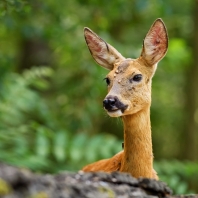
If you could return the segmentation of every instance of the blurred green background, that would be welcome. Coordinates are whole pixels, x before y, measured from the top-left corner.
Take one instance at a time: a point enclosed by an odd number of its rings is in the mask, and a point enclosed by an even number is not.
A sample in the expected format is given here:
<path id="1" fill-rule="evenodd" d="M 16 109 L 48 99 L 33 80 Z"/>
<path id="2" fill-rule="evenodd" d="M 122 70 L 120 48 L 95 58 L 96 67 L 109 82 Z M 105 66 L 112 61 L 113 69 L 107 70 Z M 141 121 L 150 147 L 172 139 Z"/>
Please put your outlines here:
<path id="1" fill-rule="evenodd" d="M 159 17 L 163 19 L 167 27 L 169 35 L 169 49 L 167 55 L 159 64 L 158 69 L 153 79 L 151 115 L 155 161 L 155 167 L 161 180 L 167 182 L 173 189 L 175 194 L 190 193 L 198 193 L 198 2 L 193 0 L 149 0 L 116 0 L 112 1 L 102 0 L 47 0 L 43 1 L 35 0 L 0 0 L 0 141 L 0 160 L 15 165 L 29 168 L 34 171 L 56 173 L 63 170 L 77 171 L 87 164 L 100 159 L 110 157 L 122 149 L 120 144 L 123 140 L 122 124 L 121 120 L 107 116 L 102 106 L 102 101 L 106 94 L 106 85 L 103 79 L 108 71 L 97 65 L 92 58 L 85 43 L 82 29 L 86 26 L 93 30 L 105 40 L 116 48 L 126 57 L 135 58 L 139 56 L 143 39 L 155 19 Z"/>

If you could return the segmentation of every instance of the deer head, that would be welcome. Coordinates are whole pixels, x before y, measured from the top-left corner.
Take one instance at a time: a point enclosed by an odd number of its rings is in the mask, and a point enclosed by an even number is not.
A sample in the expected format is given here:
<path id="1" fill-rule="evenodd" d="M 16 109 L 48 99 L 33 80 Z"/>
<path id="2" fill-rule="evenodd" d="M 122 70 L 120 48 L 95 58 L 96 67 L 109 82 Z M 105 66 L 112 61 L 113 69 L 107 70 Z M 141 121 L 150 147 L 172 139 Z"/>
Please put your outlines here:
<path id="1" fill-rule="evenodd" d="M 98 64 L 105 68 L 110 70 L 109 74 L 105 77 L 108 88 L 108 93 L 103 102 L 104 108 L 110 116 L 117 117 L 136 113 L 147 107 L 150 107 L 151 101 L 151 84 L 152 78 L 154 74 L 158 63 L 165 55 L 167 51 L 168 45 L 168 38 L 166 28 L 162 20 L 158 18 L 153 24 L 147 34 L 144 40 L 141 54 L 139 58 L 135 59 L 128 58 L 124 58 L 114 47 L 107 43 L 98 36 L 93 31 L 86 27 L 84 30 L 85 39 L 88 47 L 93 57 Z"/>

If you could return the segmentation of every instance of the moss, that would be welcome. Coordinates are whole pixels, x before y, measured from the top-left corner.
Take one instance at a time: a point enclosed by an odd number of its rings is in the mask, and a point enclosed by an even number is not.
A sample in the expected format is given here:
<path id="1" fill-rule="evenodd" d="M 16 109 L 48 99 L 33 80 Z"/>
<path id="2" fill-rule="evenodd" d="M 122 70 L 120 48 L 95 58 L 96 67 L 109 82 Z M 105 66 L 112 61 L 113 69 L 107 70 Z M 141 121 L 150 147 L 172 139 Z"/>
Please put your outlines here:
<path id="1" fill-rule="evenodd" d="M 107 194 L 109 198 L 115 198 L 115 195 L 114 190 L 113 192 L 110 188 L 100 187 L 98 188 L 99 192 Z"/>
<path id="2" fill-rule="evenodd" d="M 9 184 L 4 180 L 0 178 L 0 196 L 7 195 L 11 192 L 11 188 Z"/>
<path id="3" fill-rule="evenodd" d="M 39 192 L 37 193 L 30 197 L 33 198 L 48 198 L 48 194 L 45 192 Z"/>

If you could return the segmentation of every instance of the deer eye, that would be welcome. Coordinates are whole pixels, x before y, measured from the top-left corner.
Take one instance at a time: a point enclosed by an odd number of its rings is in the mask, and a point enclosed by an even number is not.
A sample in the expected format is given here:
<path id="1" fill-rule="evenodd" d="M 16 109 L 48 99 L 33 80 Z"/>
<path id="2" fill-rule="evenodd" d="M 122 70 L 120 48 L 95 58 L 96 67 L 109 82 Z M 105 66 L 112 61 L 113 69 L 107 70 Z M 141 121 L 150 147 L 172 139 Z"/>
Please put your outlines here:
<path id="1" fill-rule="evenodd" d="M 106 78 L 103 79 L 106 81 L 107 86 L 111 85 L 110 84 L 110 80 L 107 76 Z"/>
<path id="2" fill-rule="evenodd" d="M 142 79 L 142 75 L 140 74 L 135 75 L 131 80 L 130 78 L 130 82 L 135 81 L 136 82 L 140 82 Z"/>

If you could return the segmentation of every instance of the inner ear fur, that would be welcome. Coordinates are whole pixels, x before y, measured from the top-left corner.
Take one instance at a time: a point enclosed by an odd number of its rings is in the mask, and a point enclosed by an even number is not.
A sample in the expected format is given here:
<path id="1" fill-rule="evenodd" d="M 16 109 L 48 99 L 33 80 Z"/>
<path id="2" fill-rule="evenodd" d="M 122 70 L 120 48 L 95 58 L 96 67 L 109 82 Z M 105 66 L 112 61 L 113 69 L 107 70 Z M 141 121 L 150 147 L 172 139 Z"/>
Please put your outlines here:
<path id="1" fill-rule="evenodd" d="M 92 56 L 97 63 L 103 67 L 107 69 L 112 70 L 116 61 L 118 61 L 124 59 L 124 57 L 113 47 L 109 44 L 107 43 L 95 33 L 93 31 L 86 27 L 85 29 L 84 27 L 84 34 L 87 45 Z"/>
<path id="2" fill-rule="evenodd" d="M 143 47 L 141 55 L 148 65 L 154 65 L 158 63 L 165 55 L 167 51 L 168 47 L 168 36 L 166 28 L 164 22 L 159 17 L 153 24 L 147 34 L 143 42 Z"/>

